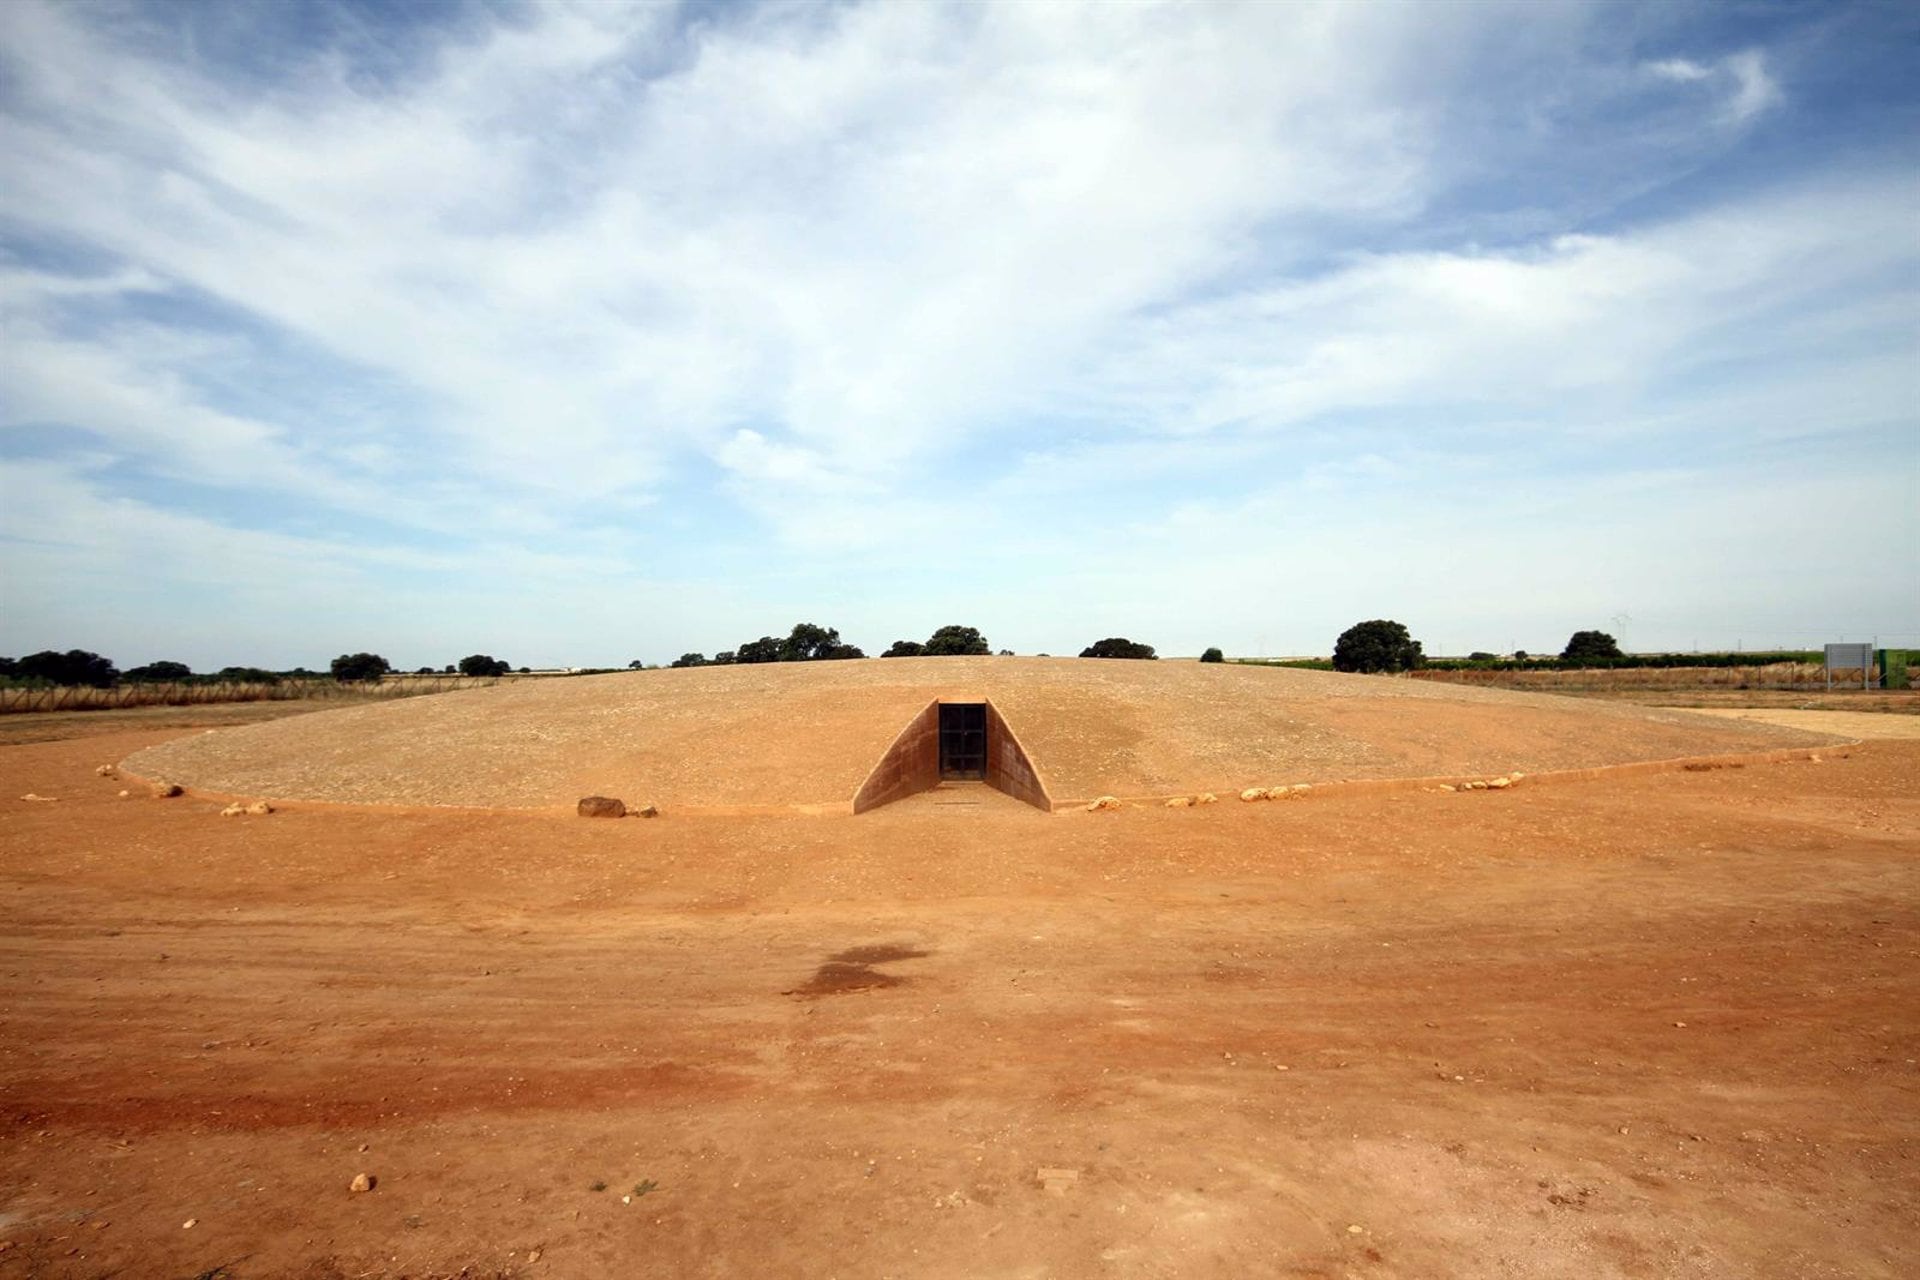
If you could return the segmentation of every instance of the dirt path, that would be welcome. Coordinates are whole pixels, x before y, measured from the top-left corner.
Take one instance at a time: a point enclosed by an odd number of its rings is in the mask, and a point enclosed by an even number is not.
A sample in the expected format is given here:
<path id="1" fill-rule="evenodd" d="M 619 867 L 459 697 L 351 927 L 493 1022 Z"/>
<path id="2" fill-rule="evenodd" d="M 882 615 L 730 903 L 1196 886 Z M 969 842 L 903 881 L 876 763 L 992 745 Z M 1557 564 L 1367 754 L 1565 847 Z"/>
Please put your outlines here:
<path id="1" fill-rule="evenodd" d="M 309 809 L 231 820 L 195 799 L 122 799 L 91 767 L 167 736 L 145 733 L 0 749 L 0 1277 L 722 1276 L 1091 1277 L 1902 1277 L 1920 1273 L 1920 742 L 1876 742 L 1802 762 L 1446 795 L 1418 792 L 1050 817 L 991 797 L 939 793 L 865 816 L 585 821 L 537 816 Z"/>
<path id="2" fill-rule="evenodd" d="M 1695 713 L 1775 725 L 1857 739 L 1920 739 L 1920 716 L 1896 715 L 1868 712 L 1763 708 L 1732 709 L 1728 708 L 1694 708 Z"/>

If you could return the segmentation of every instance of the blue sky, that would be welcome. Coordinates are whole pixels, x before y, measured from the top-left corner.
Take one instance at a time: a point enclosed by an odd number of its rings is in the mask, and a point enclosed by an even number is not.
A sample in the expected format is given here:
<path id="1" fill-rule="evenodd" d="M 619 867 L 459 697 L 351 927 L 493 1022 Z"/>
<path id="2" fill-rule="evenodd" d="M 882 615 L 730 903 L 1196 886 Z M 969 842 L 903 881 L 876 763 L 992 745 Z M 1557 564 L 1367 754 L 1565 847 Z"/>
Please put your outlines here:
<path id="1" fill-rule="evenodd" d="M 1355 620 L 1395 617 L 1436 652 L 1558 648 L 1573 630 L 1600 626 L 1638 649 L 1920 640 L 1920 10 L 1905 4 L 605 5 L 14 4 L 0 25 L 0 654 L 83 646 L 122 663 L 310 665 L 369 648 L 408 668 L 483 651 L 535 666 L 661 661 L 818 621 L 871 651 L 958 621 L 1019 652 L 1066 652 L 1117 633 L 1178 653 L 1322 653 Z"/>

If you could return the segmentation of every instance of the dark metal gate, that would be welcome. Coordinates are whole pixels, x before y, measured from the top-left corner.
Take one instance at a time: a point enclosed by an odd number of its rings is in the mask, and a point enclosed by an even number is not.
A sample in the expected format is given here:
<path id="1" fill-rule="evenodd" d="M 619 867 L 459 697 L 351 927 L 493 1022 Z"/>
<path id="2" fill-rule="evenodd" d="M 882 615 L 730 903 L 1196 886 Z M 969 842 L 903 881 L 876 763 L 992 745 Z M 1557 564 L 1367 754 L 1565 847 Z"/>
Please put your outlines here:
<path id="1" fill-rule="evenodd" d="M 942 779 L 984 779 L 986 768 L 986 708 L 984 704 L 942 704 L 939 709 L 940 719 L 939 729 L 940 775 Z"/>

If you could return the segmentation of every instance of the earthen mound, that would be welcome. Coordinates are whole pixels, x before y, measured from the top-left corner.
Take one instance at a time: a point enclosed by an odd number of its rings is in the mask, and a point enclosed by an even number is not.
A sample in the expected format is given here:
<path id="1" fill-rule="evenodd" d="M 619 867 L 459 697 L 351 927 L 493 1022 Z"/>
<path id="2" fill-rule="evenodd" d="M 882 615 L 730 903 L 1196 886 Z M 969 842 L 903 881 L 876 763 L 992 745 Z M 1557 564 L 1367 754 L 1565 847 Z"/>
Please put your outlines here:
<path id="1" fill-rule="evenodd" d="M 124 763 L 137 776 L 176 780 L 203 791 L 289 800 L 570 810 L 581 795 L 639 796 L 675 810 L 846 805 L 902 727 L 932 699 L 991 700 L 1018 734 L 1057 803 L 1111 795 L 1146 796 L 1337 780 L 1551 771 L 1822 744 L 1832 738 L 1769 725 L 1553 696 L 1493 691 L 1409 680 L 1227 664 L 997 657 L 943 657 L 716 667 L 540 679 L 305 715 L 186 738 L 138 753 Z"/>

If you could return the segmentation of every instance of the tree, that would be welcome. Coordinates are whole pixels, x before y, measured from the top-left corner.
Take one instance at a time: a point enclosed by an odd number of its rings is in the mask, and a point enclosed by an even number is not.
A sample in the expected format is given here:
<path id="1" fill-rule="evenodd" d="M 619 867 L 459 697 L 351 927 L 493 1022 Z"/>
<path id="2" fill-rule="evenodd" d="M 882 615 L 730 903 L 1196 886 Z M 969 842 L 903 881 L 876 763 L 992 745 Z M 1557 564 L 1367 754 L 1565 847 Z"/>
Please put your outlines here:
<path id="1" fill-rule="evenodd" d="M 331 662 L 331 672 L 335 680 L 342 683 L 359 682 L 375 682 L 392 669 L 386 658 L 376 654 L 362 652 L 350 655 L 344 654 L 337 657 Z"/>
<path id="2" fill-rule="evenodd" d="M 1513 656 L 1516 660 L 1526 661 L 1529 657 L 1528 650 L 1520 649 L 1515 649 Z"/>
<path id="3" fill-rule="evenodd" d="M 736 651 L 724 650 L 716 653 L 712 661 L 712 665 L 734 665 L 737 661 Z"/>
<path id="4" fill-rule="evenodd" d="M 1204 651 L 1199 660 L 1203 663 L 1221 663 L 1225 661 L 1222 651 L 1217 647 L 1210 647 Z"/>
<path id="5" fill-rule="evenodd" d="M 758 640 L 741 645 L 736 651 L 736 662 L 743 664 L 753 664 L 777 662 L 781 660 L 782 642 L 771 636 L 764 636 Z"/>
<path id="6" fill-rule="evenodd" d="M 684 654 L 669 665 L 673 668 L 689 668 L 709 665 L 703 653 L 691 652 Z M 635 667 L 641 665 L 636 662 Z"/>
<path id="7" fill-rule="evenodd" d="M 498 677 L 509 673 L 512 669 L 510 663 L 482 654 L 473 654 L 462 659 L 457 666 L 461 674 L 471 677 Z"/>
<path id="8" fill-rule="evenodd" d="M 1157 655 L 1153 646 L 1134 642 L 1122 637 L 1111 637 L 1094 643 L 1081 651 L 1080 658 L 1155 659 Z"/>
<path id="9" fill-rule="evenodd" d="M 828 658 L 841 645 L 838 630 L 803 622 L 795 625 L 787 638 L 781 642 L 779 661 L 802 661 Z"/>
<path id="10" fill-rule="evenodd" d="M 1624 657 L 1613 635 L 1595 630 L 1574 632 L 1560 656 L 1562 662 L 1580 662 L 1593 660 L 1616 659 Z"/>
<path id="11" fill-rule="evenodd" d="M 14 678 L 18 672 L 18 661 L 10 657 L 0 657 L 0 678 Z"/>
<path id="12" fill-rule="evenodd" d="M 255 667 L 244 667 L 230 666 L 222 669 L 212 678 L 220 683 L 278 685 L 282 679 L 278 673 Z"/>
<path id="13" fill-rule="evenodd" d="M 1482 651 L 1474 651 L 1469 653 L 1468 657 L 1468 661 L 1475 662 L 1491 662 L 1497 660 L 1497 655 L 1490 652 Z"/>
<path id="14" fill-rule="evenodd" d="M 977 628 L 949 624 L 936 630 L 922 648 L 923 656 L 956 656 L 989 655 L 993 650 Z"/>
<path id="15" fill-rule="evenodd" d="M 1420 643 L 1411 638 L 1406 627 L 1396 621 L 1377 619 L 1355 624 L 1337 638 L 1333 656 L 1334 670 L 1346 672 L 1391 672 L 1415 669 L 1423 665 L 1425 660 Z"/>
<path id="16" fill-rule="evenodd" d="M 896 640 L 880 657 L 887 658 L 913 656 L 919 656 L 924 653 L 925 647 L 921 642 L 905 640 Z"/>
<path id="17" fill-rule="evenodd" d="M 160 660 L 126 671 L 122 677 L 125 681 L 140 683 L 157 683 L 176 682 L 190 678 L 193 674 L 187 664 L 168 660 Z"/>
<path id="18" fill-rule="evenodd" d="M 54 684 L 68 686 L 112 687 L 120 674 L 110 660 L 92 652 L 75 649 L 64 652 L 43 651 L 18 659 L 16 674 L 19 678 L 44 681 Z"/>
<path id="19" fill-rule="evenodd" d="M 816 656 L 828 660 L 862 659 L 866 657 L 864 651 L 857 646 L 846 644 L 836 644 L 826 652 Z"/>

